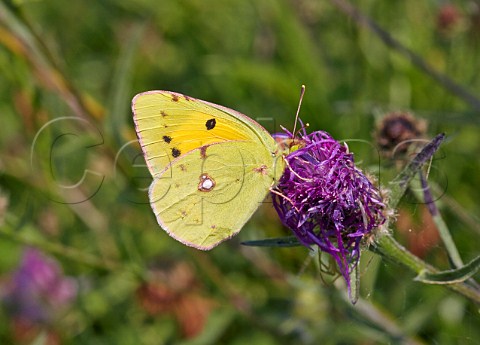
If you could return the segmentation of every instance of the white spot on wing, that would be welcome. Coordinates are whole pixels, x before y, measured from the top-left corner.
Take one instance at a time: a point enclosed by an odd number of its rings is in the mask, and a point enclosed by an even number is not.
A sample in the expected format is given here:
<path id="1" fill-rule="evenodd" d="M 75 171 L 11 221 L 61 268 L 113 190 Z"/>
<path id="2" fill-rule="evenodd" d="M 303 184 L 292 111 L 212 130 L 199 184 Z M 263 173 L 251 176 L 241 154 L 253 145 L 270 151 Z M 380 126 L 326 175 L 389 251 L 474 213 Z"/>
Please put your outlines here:
<path id="1" fill-rule="evenodd" d="M 198 186 L 198 190 L 204 192 L 208 192 L 212 190 L 215 186 L 215 182 L 208 174 L 204 173 L 205 174 L 200 175 L 200 181 Z"/>

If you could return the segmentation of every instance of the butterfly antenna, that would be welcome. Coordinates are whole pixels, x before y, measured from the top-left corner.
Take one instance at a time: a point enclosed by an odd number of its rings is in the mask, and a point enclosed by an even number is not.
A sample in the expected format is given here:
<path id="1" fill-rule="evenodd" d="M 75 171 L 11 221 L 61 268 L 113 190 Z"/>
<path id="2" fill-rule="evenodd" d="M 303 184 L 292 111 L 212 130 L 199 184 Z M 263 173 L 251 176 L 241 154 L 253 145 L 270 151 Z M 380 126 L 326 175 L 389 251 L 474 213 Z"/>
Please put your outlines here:
<path id="1" fill-rule="evenodd" d="M 305 85 L 302 85 L 301 88 L 300 98 L 296 114 L 294 126 L 293 131 L 293 139 L 292 143 L 294 143 L 295 138 L 296 134 L 296 128 L 299 116 L 299 114 L 303 98 L 305 91 Z"/>

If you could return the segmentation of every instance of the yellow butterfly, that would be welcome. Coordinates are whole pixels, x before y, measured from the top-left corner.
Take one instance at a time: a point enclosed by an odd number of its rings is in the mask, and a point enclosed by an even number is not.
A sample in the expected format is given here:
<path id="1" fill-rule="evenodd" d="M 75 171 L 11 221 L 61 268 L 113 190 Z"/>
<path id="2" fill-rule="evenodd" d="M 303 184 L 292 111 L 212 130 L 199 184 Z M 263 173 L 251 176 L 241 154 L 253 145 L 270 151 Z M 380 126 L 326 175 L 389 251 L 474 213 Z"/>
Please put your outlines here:
<path id="1" fill-rule="evenodd" d="M 135 96 L 132 101 L 132 107 L 137 134 L 148 167 L 153 179 L 149 192 L 150 202 L 159 224 L 170 236 L 187 245 L 204 250 L 208 250 L 238 233 L 262 202 L 271 188 L 280 177 L 284 169 L 283 152 L 269 133 L 259 124 L 245 115 L 231 109 L 181 94 L 167 91 L 148 91 Z"/>

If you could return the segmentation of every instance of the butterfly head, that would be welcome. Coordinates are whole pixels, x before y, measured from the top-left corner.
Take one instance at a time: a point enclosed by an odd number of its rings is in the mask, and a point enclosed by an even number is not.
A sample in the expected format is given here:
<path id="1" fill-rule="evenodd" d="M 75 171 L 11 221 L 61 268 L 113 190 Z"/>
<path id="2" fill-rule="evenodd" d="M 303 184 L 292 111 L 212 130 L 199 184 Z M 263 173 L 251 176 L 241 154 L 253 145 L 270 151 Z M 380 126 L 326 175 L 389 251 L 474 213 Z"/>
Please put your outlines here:
<path id="1" fill-rule="evenodd" d="M 293 138 L 287 134 L 285 133 L 277 133 L 279 134 L 274 134 L 273 136 L 277 144 L 282 155 L 287 155 L 304 147 L 305 147 L 305 140 L 298 138 Z"/>

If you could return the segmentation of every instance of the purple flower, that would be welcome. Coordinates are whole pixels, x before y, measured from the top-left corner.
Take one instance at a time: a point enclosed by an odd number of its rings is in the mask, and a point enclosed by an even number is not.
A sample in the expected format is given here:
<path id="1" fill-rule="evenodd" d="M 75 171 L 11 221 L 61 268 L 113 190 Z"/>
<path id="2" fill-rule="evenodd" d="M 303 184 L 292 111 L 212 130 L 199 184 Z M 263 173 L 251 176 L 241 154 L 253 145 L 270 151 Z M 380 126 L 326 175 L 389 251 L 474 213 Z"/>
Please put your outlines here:
<path id="1" fill-rule="evenodd" d="M 13 273 L 6 292 L 3 297 L 4 303 L 12 313 L 13 315 L 27 319 L 34 322 L 46 322 L 52 319 L 57 312 L 71 303 L 77 295 L 77 286 L 75 281 L 71 278 L 64 277 L 60 267 L 56 261 L 37 250 L 32 248 L 27 248 L 24 252 L 20 265 L 17 270 Z"/>
<path id="2" fill-rule="evenodd" d="M 307 135 L 304 130 L 302 135 L 296 139 L 289 154 L 285 157 L 286 168 L 272 194 L 274 205 L 284 225 L 290 228 L 302 244 L 308 247 L 316 245 L 323 251 L 331 255 L 335 259 L 350 290 L 350 273 L 358 263 L 362 239 L 385 221 L 383 201 L 378 191 L 369 180 L 354 164 L 353 154 L 348 152 L 348 147 L 339 143 L 326 132 L 318 131 Z M 292 134 L 287 132 L 292 139 Z"/>

